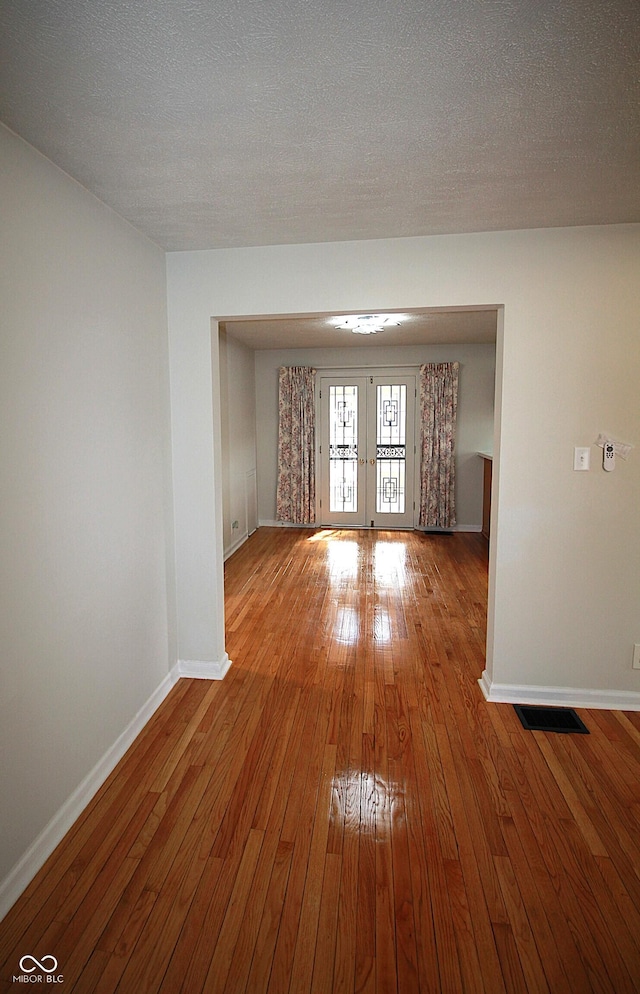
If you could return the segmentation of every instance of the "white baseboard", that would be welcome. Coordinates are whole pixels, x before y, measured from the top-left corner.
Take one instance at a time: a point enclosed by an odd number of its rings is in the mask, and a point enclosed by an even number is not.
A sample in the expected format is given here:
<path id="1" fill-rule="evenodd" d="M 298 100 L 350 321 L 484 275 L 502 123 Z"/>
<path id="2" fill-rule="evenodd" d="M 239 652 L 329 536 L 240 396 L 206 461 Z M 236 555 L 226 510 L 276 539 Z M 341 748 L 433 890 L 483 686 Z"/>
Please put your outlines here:
<path id="1" fill-rule="evenodd" d="M 483 528 L 479 525 L 475 525 L 457 524 L 449 528 L 425 526 L 417 526 L 415 530 L 428 534 L 440 534 L 463 533 L 480 533 Z"/>
<path id="2" fill-rule="evenodd" d="M 483 530 L 481 525 L 471 525 L 459 524 L 450 529 L 422 528 L 417 528 L 414 530 L 436 533 L 462 532 L 479 533 Z M 316 523 L 301 525 L 278 521 L 261 519 L 259 525 L 263 527 L 302 528 L 314 528 L 319 529 L 333 527 L 328 525 L 321 525 Z"/>
<path id="3" fill-rule="evenodd" d="M 175 666 L 134 717 L 127 727 L 71 795 L 24 854 L 14 868 L 0 885 L 0 920 L 4 917 L 19 897 L 94 796 L 176 683 L 179 676 Z"/>
<path id="4" fill-rule="evenodd" d="M 226 675 L 232 664 L 226 652 L 225 651 L 223 658 L 218 662 L 191 660 L 179 660 L 173 672 L 176 673 L 176 678 L 187 678 L 217 680 L 222 680 Z"/>
<path id="5" fill-rule="evenodd" d="M 521 704 L 630 711 L 640 711 L 640 693 L 636 692 L 559 687 L 553 687 L 507 684 L 498 684 L 492 681 L 485 670 L 478 682 L 487 701 L 493 703 Z"/>
<path id="6" fill-rule="evenodd" d="M 223 558 L 225 562 L 229 558 L 246 542 L 249 536 L 247 532 L 246 532 L 234 541 L 228 549 L 224 551 Z"/>
<path id="7" fill-rule="evenodd" d="M 322 526 L 317 523 L 303 524 L 296 524 L 296 523 L 277 521 L 275 520 L 259 519 L 259 527 L 269 527 L 290 528 L 319 529 L 326 526 Z"/>

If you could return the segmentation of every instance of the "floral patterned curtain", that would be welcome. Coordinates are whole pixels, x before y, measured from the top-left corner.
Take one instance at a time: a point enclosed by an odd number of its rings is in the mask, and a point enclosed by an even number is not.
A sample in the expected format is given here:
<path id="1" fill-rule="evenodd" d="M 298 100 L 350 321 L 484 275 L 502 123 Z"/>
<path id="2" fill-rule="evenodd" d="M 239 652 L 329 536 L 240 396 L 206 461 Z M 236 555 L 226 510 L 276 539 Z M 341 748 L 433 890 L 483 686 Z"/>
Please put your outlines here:
<path id="1" fill-rule="evenodd" d="M 421 446 L 421 474 L 419 526 L 433 528 L 452 528 L 456 523 L 455 492 L 455 442 L 459 363 L 424 364 L 420 368 Z"/>
<path id="2" fill-rule="evenodd" d="M 277 496 L 276 517 L 278 521 L 299 524 L 311 524 L 315 522 L 315 370 L 307 367 L 281 367 L 279 371 L 279 416 Z"/>

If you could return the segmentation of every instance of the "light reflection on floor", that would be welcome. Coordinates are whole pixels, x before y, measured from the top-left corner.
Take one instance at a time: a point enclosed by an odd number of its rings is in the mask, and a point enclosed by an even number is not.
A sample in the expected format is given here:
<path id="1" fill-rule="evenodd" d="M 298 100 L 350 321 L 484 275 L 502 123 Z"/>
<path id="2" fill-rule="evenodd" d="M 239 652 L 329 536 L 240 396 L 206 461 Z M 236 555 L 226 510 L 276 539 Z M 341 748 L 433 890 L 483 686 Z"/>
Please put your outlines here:
<path id="1" fill-rule="evenodd" d="M 331 538 L 335 533 L 335 529 L 321 529 L 314 532 L 312 535 L 308 536 L 307 541 L 312 542 L 317 542 L 327 540 Z"/>
<path id="2" fill-rule="evenodd" d="M 399 588 L 404 588 L 406 584 L 406 548 L 403 542 L 377 541 L 374 546 L 373 555 L 373 564 L 375 581 L 380 586 Z"/>
<path id="3" fill-rule="evenodd" d="M 392 641 L 391 628 L 391 620 L 388 612 L 381 608 L 376 607 L 374 615 L 374 623 L 373 638 L 376 643 L 389 643 Z"/>
<path id="4" fill-rule="evenodd" d="M 356 586 L 361 565 L 359 542 L 338 538 L 332 540 L 335 532 L 324 530 L 318 535 L 326 539 L 327 562 L 330 582 L 336 589 L 337 598 L 333 636 L 338 643 L 355 646 L 361 639 L 368 637 L 376 644 L 389 644 L 392 640 L 392 622 L 389 612 L 376 596 L 376 589 L 381 591 L 401 589 L 406 586 L 406 547 L 402 541 L 379 540 L 374 542 L 371 592 L 374 598 L 373 610 L 368 615 L 368 622 L 363 616 L 361 602 L 348 604 L 350 592 L 357 595 L 360 589 Z M 361 581 L 366 584 L 366 576 L 361 576 Z"/>
<path id="5" fill-rule="evenodd" d="M 328 542 L 327 549 L 327 554 L 329 569 L 330 580 L 356 579 L 358 572 L 358 543 L 354 541 L 346 541 L 338 540 Z"/>
<path id="6" fill-rule="evenodd" d="M 389 822 L 396 819 L 399 814 L 405 811 L 406 797 L 405 787 L 399 782 L 384 779 L 379 773 L 372 771 L 343 770 L 334 774 L 332 781 L 330 818 L 344 826 L 345 831 L 352 830 L 358 834 L 362 834 L 388 841 Z"/>
<path id="7" fill-rule="evenodd" d="M 345 606 L 337 608 L 336 615 L 336 620 L 334 630 L 334 636 L 336 641 L 342 644 L 353 645 L 359 641 L 360 637 L 360 620 L 358 610 L 353 607 Z"/>

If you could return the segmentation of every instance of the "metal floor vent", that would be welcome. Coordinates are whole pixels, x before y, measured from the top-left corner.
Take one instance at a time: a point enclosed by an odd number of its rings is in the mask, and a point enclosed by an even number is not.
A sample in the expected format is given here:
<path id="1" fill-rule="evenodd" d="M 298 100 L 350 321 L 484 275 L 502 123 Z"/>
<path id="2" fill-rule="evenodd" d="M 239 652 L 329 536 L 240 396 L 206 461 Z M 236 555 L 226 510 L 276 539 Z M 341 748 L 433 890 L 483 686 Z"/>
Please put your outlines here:
<path id="1" fill-rule="evenodd" d="M 573 709 L 567 708 L 515 705 L 513 706 L 524 728 L 528 730 L 537 730 L 566 733 L 590 734 L 588 729 Z"/>

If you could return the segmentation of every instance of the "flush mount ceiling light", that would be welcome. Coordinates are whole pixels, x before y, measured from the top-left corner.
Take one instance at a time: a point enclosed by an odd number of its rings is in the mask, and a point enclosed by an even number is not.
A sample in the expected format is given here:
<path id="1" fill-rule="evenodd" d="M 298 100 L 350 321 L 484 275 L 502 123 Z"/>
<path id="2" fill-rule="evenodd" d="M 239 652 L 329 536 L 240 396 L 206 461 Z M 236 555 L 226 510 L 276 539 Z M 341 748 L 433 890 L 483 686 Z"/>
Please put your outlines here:
<path id="1" fill-rule="evenodd" d="M 335 319 L 335 326 L 340 329 L 349 330 L 354 333 L 366 335 L 379 333 L 390 327 L 400 325 L 396 315 L 384 314 L 371 314 L 367 315 L 353 315 L 341 317 Z"/>

